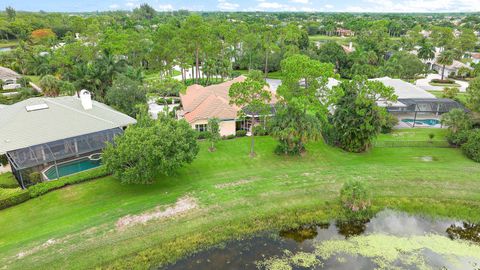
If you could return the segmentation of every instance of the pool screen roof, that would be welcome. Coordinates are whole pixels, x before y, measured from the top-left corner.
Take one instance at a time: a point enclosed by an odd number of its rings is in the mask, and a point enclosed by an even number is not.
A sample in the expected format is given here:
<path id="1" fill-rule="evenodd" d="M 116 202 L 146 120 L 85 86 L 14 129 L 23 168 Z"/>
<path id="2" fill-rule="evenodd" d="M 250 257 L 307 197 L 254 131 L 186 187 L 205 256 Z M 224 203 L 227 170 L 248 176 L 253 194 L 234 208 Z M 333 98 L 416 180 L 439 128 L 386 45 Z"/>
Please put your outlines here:
<path id="1" fill-rule="evenodd" d="M 444 113 L 448 112 L 453 109 L 457 108 L 465 110 L 465 108 L 459 103 L 453 100 L 444 98 L 420 98 L 418 99 L 398 99 L 398 103 L 399 102 L 407 106 L 407 111 L 415 112 L 429 112 Z M 421 105 L 424 108 L 420 108 Z"/>
<path id="2" fill-rule="evenodd" d="M 96 101 L 92 101 L 93 105 L 91 109 L 85 110 L 82 105 L 80 99 L 75 96 L 65 96 L 63 97 L 52 98 L 40 97 L 32 98 L 4 107 L 0 107 L 0 155 L 10 151 L 82 135 L 125 126 L 135 123 L 135 120 L 129 116 L 119 112 L 108 106 Z"/>
<path id="3" fill-rule="evenodd" d="M 32 146 L 7 152 L 7 157 L 15 170 L 19 170 L 33 167 L 44 164 L 55 162 L 89 153 L 98 151 L 104 148 L 107 142 L 113 142 L 114 137 L 124 132 L 121 128 L 116 128 L 97 132 L 45 143 Z"/>

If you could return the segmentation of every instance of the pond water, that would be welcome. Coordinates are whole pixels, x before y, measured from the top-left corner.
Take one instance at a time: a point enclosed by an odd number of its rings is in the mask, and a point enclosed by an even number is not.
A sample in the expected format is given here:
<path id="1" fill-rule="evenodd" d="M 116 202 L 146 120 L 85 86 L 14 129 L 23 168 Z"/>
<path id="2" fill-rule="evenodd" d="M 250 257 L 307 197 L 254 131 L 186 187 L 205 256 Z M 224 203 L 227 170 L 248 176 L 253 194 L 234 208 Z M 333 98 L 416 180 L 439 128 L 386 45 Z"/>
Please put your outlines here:
<path id="1" fill-rule="evenodd" d="M 12 47 L 0 47 L 0 52 L 5 52 L 10 51 L 14 48 Z"/>
<path id="2" fill-rule="evenodd" d="M 267 269 L 271 270 L 330 269 L 463 269 L 469 269 L 476 270 L 480 269 L 480 225 L 447 220 L 433 220 L 390 210 L 386 210 L 379 213 L 368 222 L 341 223 L 335 222 L 324 224 L 304 226 L 298 229 L 276 232 L 265 232 L 250 238 L 228 242 L 219 247 L 212 248 L 192 255 L 164 268 L 169 270 L 190 269 Z"/>

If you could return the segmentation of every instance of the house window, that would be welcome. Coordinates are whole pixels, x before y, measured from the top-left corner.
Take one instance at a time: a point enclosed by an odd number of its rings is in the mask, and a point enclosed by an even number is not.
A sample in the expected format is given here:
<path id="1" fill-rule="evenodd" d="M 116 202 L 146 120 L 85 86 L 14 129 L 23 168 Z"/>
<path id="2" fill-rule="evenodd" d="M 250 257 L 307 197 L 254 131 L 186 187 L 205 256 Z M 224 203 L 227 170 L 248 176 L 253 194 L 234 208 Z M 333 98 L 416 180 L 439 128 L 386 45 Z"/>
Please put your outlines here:
<path id="1" fill-rule="evenodd" d="M 196 130 L 200 132 L 206 132 L 207 130 L 207 124 L 196 124 L 195 127 Z"/>

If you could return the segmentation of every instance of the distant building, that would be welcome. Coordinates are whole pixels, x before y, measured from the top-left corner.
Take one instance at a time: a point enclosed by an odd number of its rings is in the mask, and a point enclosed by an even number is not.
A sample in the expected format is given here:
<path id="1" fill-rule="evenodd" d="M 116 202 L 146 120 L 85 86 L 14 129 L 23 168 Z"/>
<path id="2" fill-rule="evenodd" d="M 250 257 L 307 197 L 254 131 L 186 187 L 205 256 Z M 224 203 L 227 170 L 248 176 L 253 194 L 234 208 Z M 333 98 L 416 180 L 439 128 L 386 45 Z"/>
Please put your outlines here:
<path id="1" fill-rule="evenodd" d="M 353 47 L 353 43 L 351 42 L 349 42 L 349 45 L 341 45 L 341 46 L 345 52 L 346 53 L 348 54 L 353 52 L 355 51 L 355 47 Z"/>
<path id="2" fill-rule="evenodd" d="M 352 31 L 347 29 L 341 28 L 337 28 L 336 31 L 336 35 L 343 37 L 350 37 L 354 36 L 355 33 Z"/>
<path id="3" fill-rule="evenodd" d="M 480 53 L 473 53 L 471 54 L 472 62 L 472 63 L 476 64 L 480 63 Z"/>
<path id="4" fill-rule="evenodd" d="M 453 75 L 458 75 L 458 71 L 462 68 L 472 69 L 472 67 L 461 62 L 456 60 L 453 60 L 453 63 L 450 65 L 446 65 L 444 71 L 444 75 L 445 77 L 449 77 Z M 432 69 L 436 71 L 441 75 L 442 74 L 443 66 L 444 65 L 437 63 L 439 62 L 435 62 L 432 66 Z"/>

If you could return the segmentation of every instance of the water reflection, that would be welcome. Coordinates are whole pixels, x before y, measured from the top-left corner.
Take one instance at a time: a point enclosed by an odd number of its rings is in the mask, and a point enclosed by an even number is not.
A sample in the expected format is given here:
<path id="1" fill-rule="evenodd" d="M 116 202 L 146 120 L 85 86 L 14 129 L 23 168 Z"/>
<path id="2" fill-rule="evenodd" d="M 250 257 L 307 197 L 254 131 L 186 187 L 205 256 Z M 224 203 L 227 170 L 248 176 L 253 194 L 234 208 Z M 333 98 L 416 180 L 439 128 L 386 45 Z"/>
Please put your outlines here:
<path id="1" fill-rule="evenodd" d="M 423 238 L 432 236 L 440 236 L 449 241 L 458 239 L 469 240 L 480 244 L 480 225 L 446 220 L 434 220 L 399 212 L 386 210 L 379 213 L 369 221 L 359 222 L 332 222 L 328 224 L 310 225 L 305 225 L 295 229 L 272 232 L 264 232 L 254 237 L 242 240 L 229 242 L 220 248 L 213 248 L 193 255 L 165 268 L 169 270 L 180 269 L 220 269 L 271 269 L 265 266 L 270 262 L 287 264 L 290 269 L 376 269 L 381 261 L 373 257 L 356 254 L 342 253 L 334 249 L 334 253 L 324 257 L 318 257 L 322 261 L 317 265 L 303 267 L 295 264 L 294 254 L 315 254 L 318 250 L 319 245 L 327 242 L 341 245 L 351 239 L 358 240 L 355 236 L 359 236 L 370 245 L 374 243 L 382 243 L 386 241 L 368 242 L 378 237 L 387 239 L 386 249 L 393 249 L 389 252 L 400 252 L 402 256 L 397 260 L 390 260 L 386 269 L 396 268 L 401 269 L 470 269 L 480 270 L 475 267 L 475 263 L 480 264 L 480 258 L 467 258 L 459 257 L 453 253 L 447 256 L 436 252 L 434 245 L 408 251 L 404 254 L 400 251 L 404 246 L 416 241 L 423 243 Z M 348 245 L 359 244 L 354 241 Z M 395 243 L 399 245 L 397 251 Z M 380 250 L 380 256 L 384 251 Z"/>

